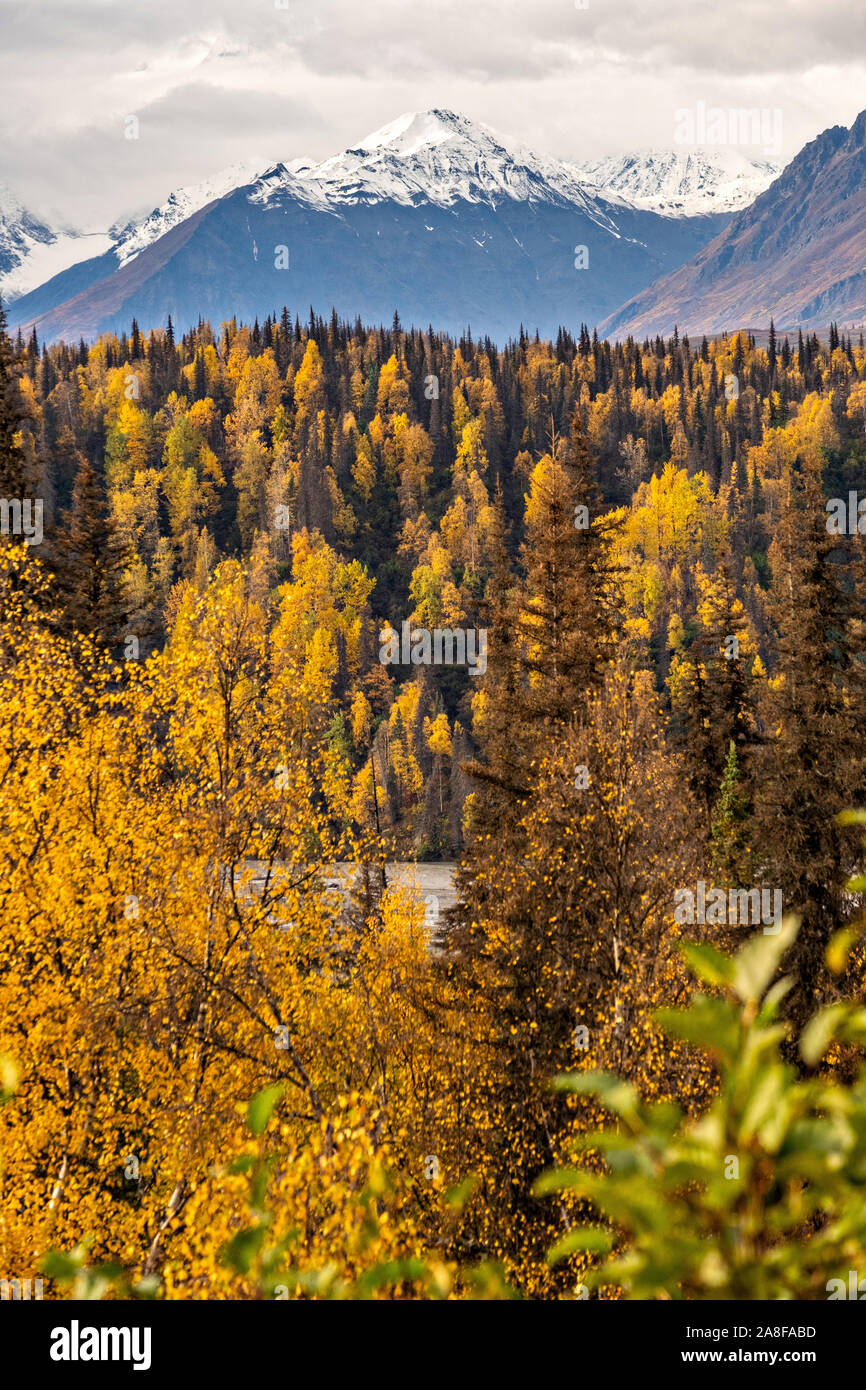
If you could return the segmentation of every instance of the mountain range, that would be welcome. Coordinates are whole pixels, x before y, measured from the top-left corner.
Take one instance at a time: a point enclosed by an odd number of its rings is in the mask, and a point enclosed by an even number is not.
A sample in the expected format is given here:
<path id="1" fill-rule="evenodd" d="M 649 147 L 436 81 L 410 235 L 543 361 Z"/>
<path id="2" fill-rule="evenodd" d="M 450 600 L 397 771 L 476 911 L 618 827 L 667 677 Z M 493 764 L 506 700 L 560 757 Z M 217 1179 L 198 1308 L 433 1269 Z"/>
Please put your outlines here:
<path id="1" fill-rule="evenodd" d="M 773 318 L 777 327 L 817 330 L 834 320 L 844 327 L 862 328 L 866 320 L 866 110 L 849 129 L 835 125 L 810 142 L 754 202 L 734 217 L 720 234 L 687 263 L 640 292 L 599 325 L 599 332 L 614 337 L 668 334 L 676 323 L 681 331 L 711 333 L 744 326 L 767 326 Z"/>
<path id="2" fill-rule="evenodd" d="M 236 166 L 203 183 L 177 191 L 149 216 L 116 229 L 97 254 L 62 267 L 12 300 L 10 325 L 36 329 L 40 337 L 76 339 L 127 327 L 134 316 L 143 329 L 164 325 L 169 313 L 180 328 L 207 316 L 216 322 L 234 315 L 250 319 L 286 304 L 388 322 L 397 308 L 403 320 L 460 332 L 468 325 L 501 339 L 516 333 L 521 325 L 553 334 L 562 321 L 595 323 L 653 280 L 688 259 L 724 226 L 744 192 L 772 176 L 773 169 L 745 162 L 734 172 L 698 155 L 679 162 L 680 207 L 671 207 L 672 165 L 652 156 L 633 202 L 618 185 L 606 193 L 599 164 L 583 170 L 520 147 L 507 148 L 486 128 L 446 110 L 403 115 L 347 151 L 317 164 L 301 160 L 262 169 Z M 708 198 L 706 190 L 726 177 L 732 203 Z M 652 207 L 652 181 L 659 181 L 664 211 Z M 10 298 L 8 277 L 0 291 Z"/>
<path id="3" fill-rule="evenodd" d="M 697 216 L 738 211 L 748 206 L 781 172 L 783 165 L 775 162 L 750 160 L 733 146 L 709 150 L 677 151 L 652 150 L 644 154 L 609 157 L 582 165 L 579 172 L 583 185 L 611 201 L 618 199 L 637 207 L 671 216 Z"/>
<path id="4" fill-rule="evenodd" d="M 574 165 L 501 143 L 489 129 L 452 112 L 439 109 L 402 115 L 349 150 L 318 163 L 297 159 L 272 166 L 242 165 L 175 192 L 153 212 L 93 237 L 48 227 L 0 191 L 0 292 L 9 303 L 9 324 L 43 338 L 72 340 L 127 329 L 134 316 L 143 330 L 164 325 L 169 315 L 181 331 L 201 318 L 251 320 L 281 307 L 386 322 L 398 311 L 403 322 L 460 333 L 468 327 L 502 341 L 523 327 L 549 335 L 584 322 L 610 335 L 713 331 L 776 321 L 777 328 L 861 319 L 863 295 L 865 115 L 850 129 L 826 130 L 786 167 L 748 158 L 734 148 L 655 151 Z"/>

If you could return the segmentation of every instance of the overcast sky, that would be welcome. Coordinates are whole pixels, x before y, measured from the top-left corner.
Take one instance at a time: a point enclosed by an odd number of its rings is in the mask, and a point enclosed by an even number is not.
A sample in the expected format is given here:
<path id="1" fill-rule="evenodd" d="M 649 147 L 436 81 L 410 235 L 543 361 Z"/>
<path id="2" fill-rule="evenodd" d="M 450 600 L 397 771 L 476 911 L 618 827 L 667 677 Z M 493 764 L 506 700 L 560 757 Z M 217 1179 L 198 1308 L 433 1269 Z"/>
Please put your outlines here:
<path id="1" fill-rule="evenodd" d="M 866 105 L 866 7 L 863 0 L 589 0 L 585 10 L 569 0 L 287 0 L 193 0 L 0 0 L 0 177 L 36 212 L 96 229 L 161 202 L 174 187 L 198 180 L 236 161 L 325 157 L 351 145 L 404 111 L 446 106 L 490 125 L 501 136 L 576 162 L 610 153 L 674 144 L 675 110 L 697 106 L 781 108 L 784 159 L 830 124 L 849 125 Z M 138 116 L 140 139 L 124 138 L 124 119 Z"/>

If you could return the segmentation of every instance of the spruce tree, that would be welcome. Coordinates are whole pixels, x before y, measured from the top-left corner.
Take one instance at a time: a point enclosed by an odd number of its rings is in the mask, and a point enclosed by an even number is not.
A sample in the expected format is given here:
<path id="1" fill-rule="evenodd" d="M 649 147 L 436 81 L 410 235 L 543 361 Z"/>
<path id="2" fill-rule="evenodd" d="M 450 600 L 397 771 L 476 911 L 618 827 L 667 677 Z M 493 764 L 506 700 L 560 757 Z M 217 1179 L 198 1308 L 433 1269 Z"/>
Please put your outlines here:
<path id="1" fill-rule="evenodd" d="M 7 332 L 7 323 L 5 311 L 0 300 L 0 497 L 8 499 L 21 499 L 26 491 L 25 461 L 15 437 L 24 422 L 23 410 L 17 382 L 16 354 Z"/>
<path id="2" fill-rule="evenodd" d="M 741 775 L 747 775 L 749 755 L 757 740 L 754 683 L 751 676 L 751 659 L 745 649 L 747 626 L 745 613 L 734 584 L 729 551 L 725 546 L 719 556 L 715 574 L 707 581 L 696 619 L 697 634 L 686 656 L 684 678 L 685 754 L 691 785 L 704 812 L 706 831 L 710 830 L 713 808 L 718 795 L 731 742 L 737 748 Z"/>
<path id="3" fill-rule="evenodd" d="M 616 648 L 616 572 L 610 557 L 611 528 L 598 522 L 598 495 L 580 418 L 576 413 L 568 441 L 555 440 L 533 471 L 526 503 L 526 532 L 521 554 L 526 578 L 510 587 L 501 523 L 491 598 L 499 607 L 489 630 L 489 656 L 476 731 L 481 745 L 478 759 L 465 766 L 473 782 L 468 846 L 458 880 L 462 929 L 453 934 L 470 1009 L 465 1025 L 471 1029 L 475 999 L 483 1009 L 487 1030 L 479 1073 L 479 1102 L 491 1118 L 478 1162 L 495 1190 L 489 1193 L 497 1214 L 487 1248 L 516 1268 L 525 1257 L 539 1261 L 550 1232 L 547 1216 L 527 1197 L 533 1178 L 554 1158 L 563 1122 L 562 1106 L 550 1097 L 549 1081 L 568 1053 L 573 1007 L 566 986 L 584 967 L 579 943 L 592 939 L 591 915 L 579 908 L 572 875 L 551 879 L 538 859 L 537 825 L 543 824 L 550 764 L 586 725 Z M 555 823 L 551 856 L 567 848 L 558 814 Z M 491 1094 L 484 1089 L 489 1076 L 497 1077 Z"/>
<path id="4" fill-rule="evenodd" d="M 711 858 L 714 880 L 726 886 L 751 887 L 753 874 L 750 837 L 751 802 L 743 787 L 735 742 L 731 738 L 719 795 L 713 812 L 711 830 Z"/>
<path id="5" fill-rule="evenodd" d="M 541 733 L 569 723 L 589 692 L 598 688 L 604 668 L 613 651 L 618 618 L 615 572 L 610 558 L 611 522 L 599 519 L 600 497 L 590 459 L 580 414 L 576 408 L 569 437 L 535 467 L 526 506 L 526 537 L 520 552 L 526 575 L 519 597 L 516 619 L 524 683 L 523 716 Z"/>
<path id="6" fill-rule="evenodd" d="M 115 650 L 123 639 L 128 612 L 123 593 L 123 579 L 128 560 L 127 551 L 110 516 L 103 483 L 96 470 L 87 458 L 81 456 L 69 508 L 51 540 L 58 591 L 63 610 L 60 626 L 66 632 L 92 636 L 103 648 Z"/>
<path id="7" fill-rule="evenodd" d="M 598 686 L 614 651 L 618 621 L 617 570 L 610 558 L 614 524 L 599 517 L 600 501 L 579 412 L 575 411 L 568 441 L 554 441 L 554 453 L 545 455 L 535 467 L 526 501 L 526 535 L 520 551 L 526 578 L 516 586 L 509 579 L 503 500 L 496 498 L 493 571 L 487 585 L 484 609 L 488 616 L 488 669 L 482 685 L 484 712 L 480 754 L 465 770 L 479 783 L 473 815 L 503 829 L 505 819 L 520 819 L 519 805 L 531 789 L 539 750 L 577 719 Z"/>
<path id="8" fill-rule="evenodd" d="M 831 933 L 848 919 L 854 906 L 844 886 L 857 861 L 857 844 L 835 819 L 840 812 L 866 803 L 866 764 L 861 737 L 866 711 L 860 662 L 853 647 L 851 621 L 855 600 L 840 538 L 828 533 L 818 461 L 809 460 L 800 474 L 788 470 L 777 534 L 770 548 L 777 657 L 761 712 L 769 742 L 762 752 L 756 784 L 756 827 L 766 886 L 782 889 L 784 911 L 799 914 L 803 924 L 786 966 L 796 977 L 787 1007 L 796 1024 L 833 992 L 823 955 Z"/>

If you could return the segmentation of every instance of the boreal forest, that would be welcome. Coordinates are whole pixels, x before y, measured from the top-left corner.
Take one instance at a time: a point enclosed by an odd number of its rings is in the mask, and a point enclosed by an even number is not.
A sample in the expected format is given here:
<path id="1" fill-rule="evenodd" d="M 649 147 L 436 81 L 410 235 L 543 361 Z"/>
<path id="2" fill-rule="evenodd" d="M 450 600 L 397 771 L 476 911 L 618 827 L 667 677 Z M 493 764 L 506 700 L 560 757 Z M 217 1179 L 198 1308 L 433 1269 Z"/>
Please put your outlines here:
<path id="1" fill-rule="evenodd" d="M 88 346 L 0 334 L 0 1088 L 0 1248 L 3 1266 L 45 1278 L 47 1291 L 177 1298 L 826 1297 L 827 1280 L 866 1253 L 866 1091 L 857 1069 L 864 1042 L 863 831 L 866 773 L 866 348 L 843 332 L 607 342 L 586 330 L 506 343 L 283 312 L 265 320 L 103 336 Z M 453 863 L 455 904 L 438 911 L 388 877 L 391 864 Z M 333 866 L 355 866 L 349 894 L 333 890 Z"/>

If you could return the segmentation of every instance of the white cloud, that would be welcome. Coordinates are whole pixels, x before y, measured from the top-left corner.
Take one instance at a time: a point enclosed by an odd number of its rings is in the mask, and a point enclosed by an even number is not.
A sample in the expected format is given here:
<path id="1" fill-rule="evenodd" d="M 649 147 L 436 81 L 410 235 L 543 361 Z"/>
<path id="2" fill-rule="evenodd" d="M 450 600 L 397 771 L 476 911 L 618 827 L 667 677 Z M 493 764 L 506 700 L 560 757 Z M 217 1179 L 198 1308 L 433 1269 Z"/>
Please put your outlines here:
<path id="1" fill-rule="evenodd" d="M 866 12 L 846 0 L 727 0 L 589 0 L 588 10 L 577 10 L 573 0 L 335 0 L 291 0 L 287 10 L 261 0 L 0 0 L 6 100 L 0 122 L 0 175 L 35 209 L 98 227 L 132 208 L 156 204 L 176 185 L 198 179 L 229 163 L 261 155 L 287 161 L 299 155 L 322 158 L 355 142 L 405 109 L 447 106 L 491 125 L 505 136 L 575 161 L 673 141 L 674 110 L 703 101 L 709 105 L 781 107 L 786 158 L 828 124 L 851 124 L 866 93 Z M 142 123 L 139 142 L 124 141 L 122 118 L 134 112 Z"/>

